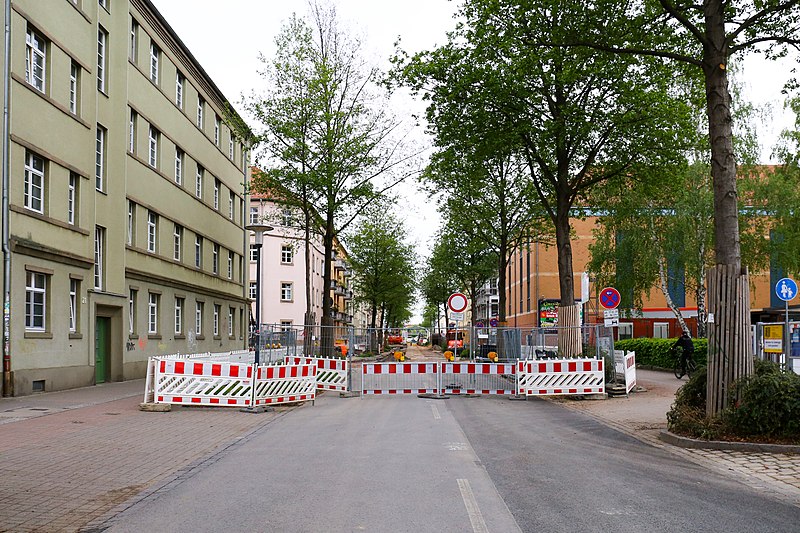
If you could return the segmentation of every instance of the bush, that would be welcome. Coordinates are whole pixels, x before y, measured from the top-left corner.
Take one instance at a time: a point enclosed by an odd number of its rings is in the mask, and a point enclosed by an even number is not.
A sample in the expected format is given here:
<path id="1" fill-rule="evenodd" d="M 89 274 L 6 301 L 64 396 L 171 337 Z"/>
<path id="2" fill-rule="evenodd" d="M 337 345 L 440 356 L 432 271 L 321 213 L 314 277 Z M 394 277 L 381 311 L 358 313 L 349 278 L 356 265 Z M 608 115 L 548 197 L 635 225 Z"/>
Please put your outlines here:
<path id="1" fill-rule="evenodd" d="M 675 356 L 672 348 L 677 339 L 636 338 L 616 341 L 613 347 L 618 350 L 636 351 L 636 364 L 652 367 L 671 370 L 674 366 Z M 694 344 L 694 359 L 699 367 L 705 366 L 707 361 L 707 339 L 692 339 Z"/>

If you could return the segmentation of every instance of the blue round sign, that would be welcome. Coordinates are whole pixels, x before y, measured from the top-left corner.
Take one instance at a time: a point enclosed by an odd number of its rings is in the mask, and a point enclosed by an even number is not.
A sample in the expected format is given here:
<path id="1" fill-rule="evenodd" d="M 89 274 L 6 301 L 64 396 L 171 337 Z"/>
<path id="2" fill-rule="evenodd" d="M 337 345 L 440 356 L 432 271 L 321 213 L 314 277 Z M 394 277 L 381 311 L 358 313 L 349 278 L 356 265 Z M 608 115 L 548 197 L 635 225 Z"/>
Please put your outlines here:
<path id="1" fill-rule="evenodd" d="M 492 327 L 493 328 L 498 326 L 498 320 L 495 318 L 491 318 L 489 324 L 490 322 L 490 327 Z"/>
<path id="2" fill-rule="evenodd" d="M 783 278 L 777 282 L 775 288 L 775 292 L 778 298 L 784 301 L 791 301 L 797 294 L 798 289 L 797 284 L 792 278 Z"/>

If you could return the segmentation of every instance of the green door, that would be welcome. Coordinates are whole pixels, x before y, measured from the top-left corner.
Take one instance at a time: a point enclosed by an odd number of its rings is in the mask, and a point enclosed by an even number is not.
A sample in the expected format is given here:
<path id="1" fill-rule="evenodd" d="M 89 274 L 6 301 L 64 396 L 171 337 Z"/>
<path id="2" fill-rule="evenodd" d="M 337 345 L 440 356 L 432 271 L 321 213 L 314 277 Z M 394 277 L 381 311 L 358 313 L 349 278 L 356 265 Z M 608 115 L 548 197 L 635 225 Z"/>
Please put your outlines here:
<path id="1" fill-rule="evenodd" d="M 96 384 L 102 383 L 106 382 L 107 378 L 109 363 L 110 341 L 110 317 L 96 317 L 95 340 L 95 380 Z"/>

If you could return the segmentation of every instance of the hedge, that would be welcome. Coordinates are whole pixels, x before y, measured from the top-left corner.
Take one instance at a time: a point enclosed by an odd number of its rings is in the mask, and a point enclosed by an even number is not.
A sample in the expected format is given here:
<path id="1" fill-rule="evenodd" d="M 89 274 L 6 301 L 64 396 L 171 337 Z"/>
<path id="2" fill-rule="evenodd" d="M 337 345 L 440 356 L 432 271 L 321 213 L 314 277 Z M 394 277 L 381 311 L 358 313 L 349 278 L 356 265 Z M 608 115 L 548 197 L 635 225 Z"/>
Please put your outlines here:
<path id="1" fill-rule="evenodd" d="M 673 347 L 677 339 L 643 338 L 618 340 L 614 344 L 614 348 L 618 350 L 632 351 L 636 352 L 636 364 L 640 365 L 670 370 L 674 368 L 675 358 Z M 707 339 L 692 339 L 694 344 L 694 359 L 698 366 L 705 366 L 707 361 Z"/>

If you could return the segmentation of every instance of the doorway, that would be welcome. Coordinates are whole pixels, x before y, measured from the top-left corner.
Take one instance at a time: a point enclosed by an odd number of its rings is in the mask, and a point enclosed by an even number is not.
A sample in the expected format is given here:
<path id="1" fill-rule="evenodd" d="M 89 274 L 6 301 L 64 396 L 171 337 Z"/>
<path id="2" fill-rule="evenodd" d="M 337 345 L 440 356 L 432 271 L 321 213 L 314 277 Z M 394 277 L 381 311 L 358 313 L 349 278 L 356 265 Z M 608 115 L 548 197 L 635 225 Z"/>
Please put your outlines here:
<path id="1" fill-rule="evenodd" d="M 111 317 L 96 317 L 95 336 L 95 384 L 105 383 L 108 379 L 110 364 L 110 347 Z"/>

